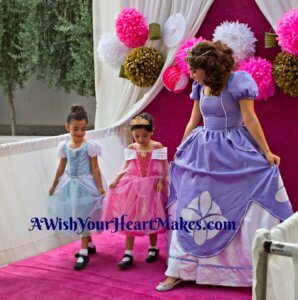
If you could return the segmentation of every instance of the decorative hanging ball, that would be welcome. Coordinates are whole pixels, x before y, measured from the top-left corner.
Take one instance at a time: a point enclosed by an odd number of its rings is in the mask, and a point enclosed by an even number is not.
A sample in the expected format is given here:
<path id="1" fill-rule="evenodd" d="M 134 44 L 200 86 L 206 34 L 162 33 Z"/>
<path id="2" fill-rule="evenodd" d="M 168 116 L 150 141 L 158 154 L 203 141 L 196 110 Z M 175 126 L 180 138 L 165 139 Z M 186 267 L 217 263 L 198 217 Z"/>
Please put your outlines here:
<path id="1" fill-rule="evenodd" d="M 274 95 L 275 91 L 275 86 L 274 79 L 272 75 L 272 64 L 268 60 L 258 57 L 253 57 L 241 62 L 239 65 L 239 69 L 250 73 L 253 78 L 257 84 L 259 92 L 255 100 L 266 100 L 270 97 Z"/>
<path id="2" fill-rule="evenodd" d="M 293 55 L 298 55 L 298 9 L 293 9 L 284 14 L 280 20 L 279 20 L 277 29 L 276 30 L 277 35 L 278 43 L 281 47 L 283 51 L 287 52 Z"/>
<path id="3" fill-rule="evenodd" d="M 149 32 L 148 26 L 143 15 L 134 8 L 124 8 L 119 14 L 116 20 L 116 32 L 117 36 L 124 45 L 130 48 L 134 48 L 144 46 L 148 38 Z"/>
<path id="4" fill-rule="evenodd" d="M 141 87 L 148 87 L 153 85 L 158 77 L 162 69 L 164 63 L 164 59 L 162 54 L 154 48 L 144 47 L 140 47 L 132 50 L 130 54 L 127 57 L 124 64 L 124 69 L 126 78 L 130 80 L 134 85 Z"/>
<path id="5" fill-rule="evenodd" d="M 183 91 L 187 86 L 189 81 L 189 76 L 188 76 L 177 66 L 169 66 L 164 72 L 162 77 L 162 81 L 165 87 L 170 91 L 175 93 L 179 93 Z"/>
<path id="6" fill-rule="evenodd" d="M 273 66 L 273 75 L 275 79 L 277 85 L 284 90 L 284 92 L 289 94 L 292 96 L 298 96 L 298 57 L 285 52 L 280 52 L 276 57 Z"/>
<path id="7" fill-rule="evenodd" d="M 124 62 L 124 61 L 131 49 L 122 44 L 114 34 L 108 33 L 109 34 L 104 34 L 100 37 L 97 48 L 97 55 L 100 60 L 108 65 L 112 68 L 118 70 Z"/>
<path id="8" fill-rule="evenodd" d="M 213 41 L 220 41 L 226 44 L 233 50 L 235 62 L 238 63 L 243 60 L 247 59 L 249 57 L 254 55 L 255 51 L 255 43 L 257 40 L 247 24 L 237 22 L 228 22 L 226 21 L 221 24 L 215 28 L 213 35 Z"/>

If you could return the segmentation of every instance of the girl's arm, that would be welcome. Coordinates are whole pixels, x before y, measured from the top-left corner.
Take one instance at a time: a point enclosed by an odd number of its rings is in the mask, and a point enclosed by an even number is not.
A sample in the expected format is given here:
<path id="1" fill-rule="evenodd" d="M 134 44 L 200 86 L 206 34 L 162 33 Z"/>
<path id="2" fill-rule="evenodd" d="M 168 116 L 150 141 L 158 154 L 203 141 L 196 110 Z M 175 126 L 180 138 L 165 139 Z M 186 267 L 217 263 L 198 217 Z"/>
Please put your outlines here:
<path id="1" fill-rule="evenodd" d="M 131 161 L 125 161 L 125 163 L 123 167 L 121 172 L 119 172 L 117 176 L 112 182 L 109 186 L 109 188 L 113 189 L 114 188 L 115 188 L 122 177 L 126 174 L 128 166 L 129 166 L 130 162 Z M 134 149 L 134 144 L 130 144 L 128 147 L 128 149 Z"/>
<path id="2" fill-rule="evenodd" d="M 123 170 L 122 172 L 118 173 L 118 175 L 117 176 L 109 186 L 109 188 L 113 189 L 114 188 L 115 188 L 122 177 L 126 174 L 128 166 L 129 166 L 129 162 L 131 161 L 125 161 L 125 164 L 122 170 Z"/>
<path id="3" fill-rule="evenodd" d="M 243 120 L 248 130 L 258 145 L 264 153 L 264 154 L 266 158 L 272 167 L 275 164 L 279 165 L 280 163 L 280 157 L 272 153 L 267 142 L 263 131 L 260 123 L 257 116 L 256 115 L 254 109 L 254 103 L 252 100 L 248 99 L 243 99 L 238 103 L 240 103 L 240 107 Z"/>
<path id="4" fill-rule="evenodd" d="M 51 188 L 49 192 L 49 195 L 52 195 L 54 192 L 57 185 L 59 181 L 60 176 L 61 177 L 65 170 L 67 162 L 67 158 L 65 157 L 66 158 L 61 158 L 60 161 L 54 180 L 54 181 Z"/>
<path id="5" fill-rule="evenodd" d="M 90 161 L 92 173 L 94 177 L 95 182 L 98 190 L 101 195 L 103 195 L 105 192 L 102 185 L 102 182 L 100 169 L 98 163 L 97 156 L 93 156 L 95 157 L 90 157 Z"/>
<path id="6" fill-rule="evenodd" d="M 198 125 L 200 121 L 202 115 L 201 114 L 200 107 L 200 103 L 197 99 L 196 101 L 195 99 L 192 111 L 191 116 L 186 127 L 181 143 L 185 140 L 192 130 L 196 128 Z"/>

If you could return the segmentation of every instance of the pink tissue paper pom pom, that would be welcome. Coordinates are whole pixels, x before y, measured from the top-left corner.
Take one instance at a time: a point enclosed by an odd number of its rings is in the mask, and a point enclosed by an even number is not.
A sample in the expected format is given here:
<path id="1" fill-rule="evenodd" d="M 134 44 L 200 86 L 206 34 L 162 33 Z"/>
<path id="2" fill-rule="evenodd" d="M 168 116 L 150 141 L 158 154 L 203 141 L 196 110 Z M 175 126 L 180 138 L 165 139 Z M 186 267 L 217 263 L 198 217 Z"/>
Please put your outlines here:
<path id="1" fill-rule="evenodd" d="M 176 63 L 179 68 L 186 74 L 189 75 L 190 73 L 189 69 L 185 60 L 187 55 L 187 50 L 191 50 L 194 46 L 200 42 L 205 41 L 205 39 L 201 37 L 197 38 L 194 38 L 187 40 L 180 45 L 177 51 L 176 56 Z"/>
<path id="2" fill-rule="evenodd" d="M 259 92 L 255 100 L 266 100 L 270 97 L 274 95 L 275 91 L 275 84 L 274 79 L 272 73 L 272 64 L 265 59 L 258 57 L 253 57 L 243 61 L 239 63 L 239 69 L 250 73 L 253 78 L 257 84 Z"/>
<path id="3" fill-rule="evenodd" d="M 144 45 L 148 38 L 149 32 L 148 25 L 146 24 L 144 16 L 134 8 L 124 8 L 119 14 L 116 20 L 116 32 L 117 36 L 122 43 L 126 46 L 130 48 L 134 48 L 144 46 Z"/>
<path id="4" fill-rule="evenodd" d="M 278 43 L 281 47 L 283 51 L 287 52 L 294 55 L 298 55 L 298 9 L 293 9 L 284 14 L 282 18 L 279 20 L 277 29 L 276 30 L 276 34 L 278 35 L 277 40 L 278 38 Z"/>
<path id="5" fill-rule="evenodd" d="M 183 91 L 187 86 L 189 81 L 189 76 L 188 76 L 183 72 L 181 70 L 178 66 L 169 66 L 164 72 L 162 77 L 162 81 L 165 87 L 170 91 L 175 93 L 179 93 Z"/>

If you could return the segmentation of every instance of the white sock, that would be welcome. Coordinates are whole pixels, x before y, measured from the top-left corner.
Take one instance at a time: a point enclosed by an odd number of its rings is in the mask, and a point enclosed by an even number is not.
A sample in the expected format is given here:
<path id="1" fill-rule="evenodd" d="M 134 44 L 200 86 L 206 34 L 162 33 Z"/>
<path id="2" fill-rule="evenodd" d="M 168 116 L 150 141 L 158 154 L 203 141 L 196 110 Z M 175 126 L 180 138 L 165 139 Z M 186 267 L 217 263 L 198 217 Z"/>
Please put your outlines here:
<path id="1" fill-rule="evenodd" d="M 149 249 L 156 249 L 157 251 L 158 247 L 157 245 L 155 246 L 151 246 L 150 244 Z"/>
<path id="2" fill-rule="evenodd" d="M 88 250 L 86 249 L 80 249 L 79 252 L 80 255 L 88 256 Z"/>
<path id="3" fill-rule="evenodd" d="M 93 241 L 89 241 L 91 242 L 88 242 L 88 247 L 93 248 L 96 246 L 94 245 Z"/>
<path id="4" fill-rule="evenodd" d="M 133 256 L 133 250 L 125 250 L 125 254 L 127 254 L 131 256 Z"/>
<path id="5" fill-rule="evenodd" d="M 156 256 L 158 254 L 156 252 L 152 251 L 149 250 L 153 249 L 158 250 L 158 247 L 156 246 L 151 246 L 150 244 L 149 249 L 148 255 L 152 256 Z"/>

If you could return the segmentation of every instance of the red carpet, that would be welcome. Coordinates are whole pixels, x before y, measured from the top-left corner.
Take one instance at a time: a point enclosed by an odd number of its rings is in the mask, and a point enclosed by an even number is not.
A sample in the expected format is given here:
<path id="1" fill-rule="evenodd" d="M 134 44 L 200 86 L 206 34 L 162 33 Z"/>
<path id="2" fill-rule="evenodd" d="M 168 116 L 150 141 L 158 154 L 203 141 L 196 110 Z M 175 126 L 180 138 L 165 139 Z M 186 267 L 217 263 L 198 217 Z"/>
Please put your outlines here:
<path id="1" fill-rule="evenodd" d="M 94 239 L 97 249 L 97 254 L 91 256 L 89 264 L 84 271 L 73 271 L 73 265 L 75 261 L 73 255 L 79 248 L 81 242 L 75 242 L 50 251 L 46 253 L 0 268 L 0 299 L 75 299 L 158 299 L 187 299 L 191 298 L 203 300 L 242 299 L 240 300 L 251 299 L 251 288 L 235 288 L 200 286 L 193 283 L 185 282 L 169 292 L 157 292 L 154 288 L 158 282 L 163 280 L 166 267 L 166 249 L 165 236 L 161 234 L 159 245 L 161 252 L 161 258 L 159 262 L 151 264 L 144 262 L 148 244 L 147 237 L 141 238 L 136 238 L 134 254 L 134 266 L 130 270 L 122 271 L 117 269 L 117 264 L 124 251 L 124 236 L 116 234 L 105 233 L 101 235 L 95 235 Z"/>

